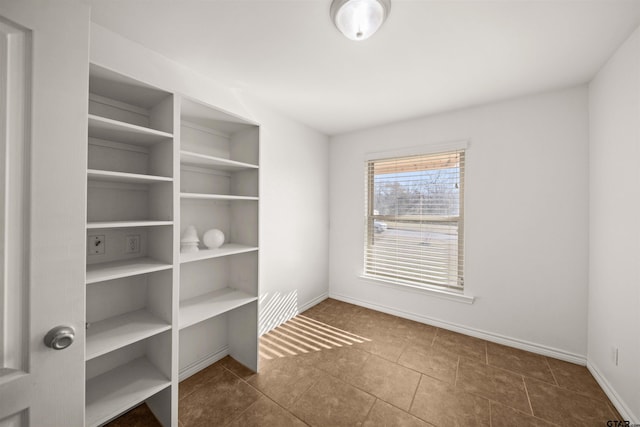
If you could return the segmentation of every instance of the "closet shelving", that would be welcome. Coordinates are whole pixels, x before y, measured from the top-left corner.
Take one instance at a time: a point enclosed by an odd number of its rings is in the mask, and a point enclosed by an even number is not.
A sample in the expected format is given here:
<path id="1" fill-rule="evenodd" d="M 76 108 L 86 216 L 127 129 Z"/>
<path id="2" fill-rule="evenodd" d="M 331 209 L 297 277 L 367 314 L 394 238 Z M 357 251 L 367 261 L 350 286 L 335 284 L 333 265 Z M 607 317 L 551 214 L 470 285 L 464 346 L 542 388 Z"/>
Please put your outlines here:
<path id="1" fill-rule="evenodd" d="M 182 98 L 180 112 L 180 229 L 184 230 L 191 225 L 195 226 L 201 238 L 204 232 L 215 227 L 225 234 L 225 244 L 219 248 L 209 249 L 201 244 L 198 252 L 180 254 L 180 292 L 179 315 L 180 341 L 180 378 L 188 376 L 227 353 L 251 369 L 257 370 L 257 345 L 258 261 L 258 225 L 259 129 L 257 125 L 191 99 Z"/>
<path id="2" fill-rule="evenodd" d="M 258 352 L 259 245 L 258 238 L 259 177 L 259 126 L 195 100 L 165 91 L 94 64 L 90 66 L 88 134 L 87 198 L 86 333 L 85 363 L 86 379 L 86 426 L 100 426 L 144 401 L 163 425 L 178 427 L 178 382 L 228 354 L 257 372 Z M 180 235 L 189 224 L 195 226 L 201 239 L 205 231 L 216 227 L 225 233 L 225 245 L 210 250 L 201 243 L 199 252 L 180 253 Z"/>
<path id="3" fill-rule="evenodd" d="M 89 83 L 87 199 L 87 242 L 99 242 L 100 251 L 88 247 L 86 275 L 86 413 L 85 426 L 101 425 L 144 400 L 164 425 L 170 425 L 175 417 L 172 413 L 173 347 L 174 232 L 174 98 L 172 94 L 91 64 Z"/>

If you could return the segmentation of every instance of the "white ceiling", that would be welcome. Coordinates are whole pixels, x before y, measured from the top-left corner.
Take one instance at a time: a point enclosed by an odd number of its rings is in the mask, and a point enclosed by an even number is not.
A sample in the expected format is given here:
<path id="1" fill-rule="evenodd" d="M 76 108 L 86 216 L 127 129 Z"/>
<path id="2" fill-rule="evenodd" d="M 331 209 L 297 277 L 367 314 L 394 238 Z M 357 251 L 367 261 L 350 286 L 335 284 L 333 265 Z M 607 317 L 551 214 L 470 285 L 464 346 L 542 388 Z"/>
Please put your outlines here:
<path id="1" fill-rule="evenodd" d="M 293 118 L 329 135 L 341 133 L 405 119 L 588 82 L 613 52 L 640 23 L 640 1 L 601 0 L 597 1 L 554 0 L 542 1 L 427 1 L 393 0 L 389 18 L 378 33 L 362 43 L 350 41 L 340 34 L 329 19 L 330 0 L 87 0 L 92 6 L 93 21 L 239 91 L 252 95 Z"/>

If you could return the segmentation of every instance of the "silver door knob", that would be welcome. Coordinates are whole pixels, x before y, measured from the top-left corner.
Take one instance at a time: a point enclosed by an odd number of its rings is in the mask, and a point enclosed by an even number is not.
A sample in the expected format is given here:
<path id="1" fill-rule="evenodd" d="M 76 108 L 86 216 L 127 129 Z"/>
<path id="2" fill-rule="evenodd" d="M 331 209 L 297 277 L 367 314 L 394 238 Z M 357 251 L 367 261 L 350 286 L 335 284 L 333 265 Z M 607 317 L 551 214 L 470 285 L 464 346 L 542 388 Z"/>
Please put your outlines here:
<path id="1" fill-rule="evenodd" d="M 44 338 L 44 342 L 46 346 L 51 348 L 55 350 L 60 350 L 64 349 L 68 347 L 73 343 L 75 336 L 75 332 L 72 327 L 64 326 L 57 326 L 49 331 Z"/>

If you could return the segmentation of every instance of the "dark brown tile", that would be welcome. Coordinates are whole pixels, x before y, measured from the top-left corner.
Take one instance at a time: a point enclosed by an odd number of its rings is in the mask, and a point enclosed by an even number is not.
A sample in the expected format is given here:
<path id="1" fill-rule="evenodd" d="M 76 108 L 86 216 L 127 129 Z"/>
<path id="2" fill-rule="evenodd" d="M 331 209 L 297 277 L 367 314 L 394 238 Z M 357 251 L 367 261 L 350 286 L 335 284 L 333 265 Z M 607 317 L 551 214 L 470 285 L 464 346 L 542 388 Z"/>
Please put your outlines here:
<path id="1" fill-rule="evenodd" d="M 220 365 L 233 373 L 242 379 L 246 380 L 255 375 L 255 372 L 229 356 L 227 356 L 218 362 Z"/>
<path id="2" fill-rule="evenodd" d="M 490 407 L 487 399 L 459 390 L 452 386 L 436 379 L 422 375 L 413 403 L 409 412 L 427 422 L 436 426 L 474 426 L 490 427 Z"/>
<path id="3" fill-rule="evenodd" d="M 539 418 L 524 413 L 496 402 L 491 402 L 491 427 L 552 427 L 556 425 Z"/>
<path id="4" fill-rule="evenodd" d="M 179 420 L 187 427 L 209 426 L 226 424 L 252 405 L 261 396 L 258 392 L 236 376 L 218 365 L 222 370 L 222 374 L 210 379 L 189 395 L 179 401 Z"/>
<path id="5" fill-rule="evenodd" d="M 439 350 L 447 351 L 458 354 L 460 356 L 480 361 L 486 363 L 486 341 L 454 332 L 442 329 L 438 329 L 433 343 L 433 347 Z"/>
<path id="6" fill-rule="evenodd" d="M 394 333 L 401 337 L 410 340 L 414 343 L 421 345 L 431 345 L 435 337 L 437 330 L 435 327 L 403 318 L 396 318 L 392 328 Z"/>
<path id="7" fill-rule="evenodd" d="M 227 426 L 232 427 L 267 427 L 271 426 L 276 427 L 303 427 L 307 425 L 284 409 L 269 399 L 263 396 L 254 403 L 237 418 Z"/>
<path id="8" fill-rule="evenodd" d="M 548 363 L 559 386 L 595 399 L 608 400 L 605 394 L 586 367 L 552 358 L 547 358 Z"/>
<path id="9" fill-rule="evenodd" d="M 534 416 L 566 426 L 601 426 L 606 425 L 606 421 L 611 419 L 614 415 L 609 407 L 608 403 L 602 400 L 590 398 L 569 390 L 530 378 L 525 378 L 526 385 Z"/>
<path id="10" fill-rule="evenodd" d="M 247 382 L 256 388 L 279 404 L 287 408 L 305 391 L 317 381 L 321 376 L 321 371 L 305 363 L 303 359 L 298 357 L 289 357 L 270 360 L 263 363 L 260 368 L 260 372 L 249 379 Z"/>
<path id="11" fill-rule="evenodd" d="M 323 377 L 303 394 L 295 403 L 291 410 L 295 415 L 311 426 L 353 426 L 363 422 L 375 401 L 375 397 L 340 380 L 327 375 Z"/>
<path id="12" fill-rule="evenodd" d="M 488 399 L 499 402 L 523 412 L 531 414 L 531 410 L 529 404 L 522 376 L 515 373 L 490 366 L 483 363 L 464 358 L 460 358 L 456 383 L 456 387 L 470 393 L 482 396 Z"/>
<path id="13" fill-rule="evenodd" d="M 377 356 L 371 356 L 356 373 L 352 380 L 354 385 L 371 394 L 404 410 L 408 410 L 420 380 L 420 373 L 407 368 L 403 367 Z"/>
<path id="14" fill-rule="evenodd" d="M 145 403 L 132 409 L 121 416 L 105 425 L 104 427 L 161 427 L 162 425 L 155 417 L 149 408 Z"/>
<path id="15" fill-rule="evenodd" d="M 393 362 L 396 362 L 409 342 L 407 340 L 387 330 L 381 330 L 367 335 L 368 341 L 356 345 L 358 348 Z"/>
<path id="16" fill-rule="evenodd" d="M 509 370 L 544 381 L 555 384 L 555 381 L 545 357 L 540 355 L 514 348 L 488 342 L 487 349 L 488 364 L 503 369 Z"/>
<path id="17" fill-rule="evenodd" d="M 179 399 L 182 399 L 188 396 L 195 391 L 202 387 L 210 380 L 218 378 L 223 374 L 224 368 L 218 363 L 216 363 L 187 378 L 179 383 Z"/>
<path id="18" fill-rule="evenodd" d="M 430 425 L 422 420 L 383 401 L 378 399 L 369 413 L 362 427 L 428 427 Z"/>
<path id="19" fill-rule="evenodd" d="M 315 352 L 304 356 L 308 363 L 317 368 L 335 377 L 351 383 L 368 358 L 372 357 L 370 353 L 366 352 L 354 347 L 344 347 L 342 348 L 337 348 Z"/>
<path id="20" fill-rule="evenodd" d="M 397 363 L 401 365 L 415 370 L 453 385 L 455 382 L 459 356 L 453 353 L 437 350 L 429 346 L 428 347 L 417 345 L 409 345 L 403 352 L 399 358 Z"/>

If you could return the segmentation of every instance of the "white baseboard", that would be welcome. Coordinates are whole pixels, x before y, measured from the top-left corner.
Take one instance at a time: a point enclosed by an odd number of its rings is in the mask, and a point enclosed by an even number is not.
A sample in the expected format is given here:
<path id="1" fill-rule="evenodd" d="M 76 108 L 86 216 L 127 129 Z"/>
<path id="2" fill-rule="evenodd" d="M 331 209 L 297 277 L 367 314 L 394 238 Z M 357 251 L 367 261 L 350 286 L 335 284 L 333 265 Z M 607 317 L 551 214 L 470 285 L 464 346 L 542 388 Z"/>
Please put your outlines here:
<path id="1" fill-rule="evenodd" d="M 634 415 L 630 409 L 620 397 L 615 390 L 595 365 L 589 361 L 587 363 L 587 368 L 593 376 L 623 419 L 631 422 L 631 424 L 640 424 L 640 417 Z"/>
<path id="2" fill-rule="evenodd" d="M 182 381 L 191 376 L 222 359 L 229 354 L 229 350 L 227 346 L 214 353 L 212 353 L 197 361 L 183 368 L 179 373 L 179 381 Z"/>
<path id="3" fill-rule="evenodd" d="M 586 356 L 572 353 L 550 347 L 513 338 L 502 335 L 463 326 L 422 315 L 399 310 L 386 306 L 372 303 L 358 299 L 330 292 L 329 297 L 345 302 L 350 303 L 422 323 L 479 338 L 489 341 L 523 350 L 585 366 L 587 362 Z"/>
<path id="4" fill-rule="evenodd" d="M 299 306 L 298 309 L 299 309 L 299 313 L 303 312 L 316 305 L 328 298 L 329 298 L 329 294 L 330 293 L 326 292 L 304 304 Z"/>

